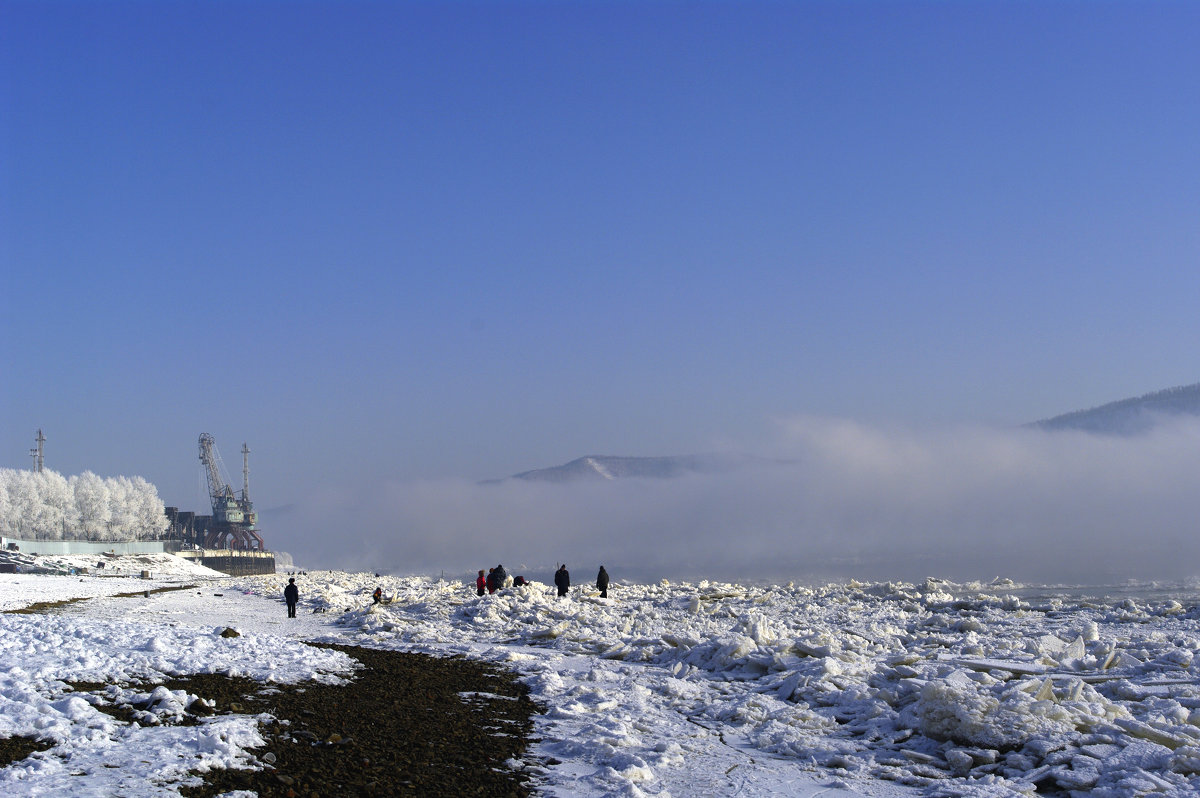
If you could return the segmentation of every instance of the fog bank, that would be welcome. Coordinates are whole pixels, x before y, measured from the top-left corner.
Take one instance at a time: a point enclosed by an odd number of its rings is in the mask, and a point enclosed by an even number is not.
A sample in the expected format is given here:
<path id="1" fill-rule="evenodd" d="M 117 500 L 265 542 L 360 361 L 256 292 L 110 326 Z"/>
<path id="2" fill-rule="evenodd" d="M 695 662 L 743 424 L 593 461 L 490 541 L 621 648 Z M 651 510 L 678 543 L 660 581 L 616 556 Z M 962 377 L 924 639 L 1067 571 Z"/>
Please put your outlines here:
<path id="1" fill-rule="evenodd" d="M 1035 582 L 1101 583 L 1129 579 L 1175 579 L 1200 575 L 1200 546 L 1195 529 L 1200 510 L 1200 422 L 1166 422 L 1144 436 L 1119 438 L 1082 433 L 972 427 L 924 429 L 874 427 L 839 419 L 795 418 L 780 424 L 778 440 L 758 454 L 769 460 L 725 474 L 564 484 L 514 481 L 482 485 L 460 481 L 360 484 L 313 495 L 283 512 L 263 514 L 270 545 L 291 552 L 302 567 L 459 575 L 501 563 L 511 572 L 547 580 L 557 562 L 567 562 L 576 581 L 590 581 L 602 562 L 616 579 L 736 579 L 813 582 L 831 579 L 912 580 L 931 575 L 965 581 L 1000 576 Z"/>

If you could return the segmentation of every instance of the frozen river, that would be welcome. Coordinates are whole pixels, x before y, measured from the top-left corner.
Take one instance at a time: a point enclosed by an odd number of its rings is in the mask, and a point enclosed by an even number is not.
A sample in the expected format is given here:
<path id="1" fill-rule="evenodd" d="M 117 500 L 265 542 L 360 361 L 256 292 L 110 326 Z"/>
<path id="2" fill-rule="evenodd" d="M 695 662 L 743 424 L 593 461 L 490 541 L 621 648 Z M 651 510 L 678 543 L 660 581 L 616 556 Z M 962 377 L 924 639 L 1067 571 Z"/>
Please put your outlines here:
<path id="1" fill-rule="evenodd" d="M 961 585 L 945 582 L 763 586 L 708 582 L 615 585 L 604 600 L 590 587 L 575 587 L 565 599 L 540 582 L 480 597 L 464 582 L 334 572 L 301 574 L 300 618 L 287 619 L 280 599 L 286 575 L 200 581 L 197 589 L 132 598 L 105 598 L 98 593 L 120 592 L 114 580 L 31 577 L 0 577 L 0 598 L 6 608 L 54 596 L 95 596 L 52 615 L 0 615 L 4 733 L 43 735 L 58 745 L 0 773 L 4 794 L 48 795 L 71 787 L 74 771 L 111 777 L 101 765 L 117 745 L 132 754 L 120 788 L 127 795 L 172 794 L 183 775 L 157 765 L 139 777 L 136 762 L 197 755 L 168 721 L 131 731 L 56 688 L 64 680 L 123 681 L 216 668 L 276 681 L 341 678 L 346 665 L 333 655 L 308 656 L 305 641 L 321 640 L 486 659 L 516 670 L 545 709 L 537 728 L 538 789 L 552 796 L 855 795 L 996 796 L 1050 794 L 1079 796 L 1194 795 L 1200 792 L 1200 598 L 1194 584 L 1032 588 L 1007 582 Z M 209 766 L 261 767 L 253 752 L 257 733 L 253 718 L 226 717 L 206 748 Z M 243 633 L 231 642 L 216 635 L 228 625 Z M 372 606 L 368 596 L 381 586 L 387 603 Z M 186 705 L 189 696 L 162 705 Z"/>

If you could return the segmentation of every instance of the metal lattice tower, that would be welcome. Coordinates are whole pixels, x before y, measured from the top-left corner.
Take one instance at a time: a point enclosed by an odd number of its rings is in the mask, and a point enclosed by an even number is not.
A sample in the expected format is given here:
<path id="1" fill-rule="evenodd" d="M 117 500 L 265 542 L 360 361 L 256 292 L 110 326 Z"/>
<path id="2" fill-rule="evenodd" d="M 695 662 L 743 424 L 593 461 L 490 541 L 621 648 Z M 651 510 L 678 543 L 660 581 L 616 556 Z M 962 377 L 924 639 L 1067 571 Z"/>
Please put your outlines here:
<path id="1" fill-rule="evenodd" d="M 42 473 L 44 470 L 44 444 L 46 440 L 40 427 L 37 431 L 37 436 L 36 440 L 37 444 L 36 448 L 30 449 L 30 454 L 35 462 L 35 473 Z"/>
<path id="2" fill-rule="evenodd" d="M 244 484 L 242 494 L 242 502 L 249 502 L 249 475 L 248 456 L 250 452 L 247 443 L 244 442 L 242 447 L 243 459 L 243 468 Z"/>

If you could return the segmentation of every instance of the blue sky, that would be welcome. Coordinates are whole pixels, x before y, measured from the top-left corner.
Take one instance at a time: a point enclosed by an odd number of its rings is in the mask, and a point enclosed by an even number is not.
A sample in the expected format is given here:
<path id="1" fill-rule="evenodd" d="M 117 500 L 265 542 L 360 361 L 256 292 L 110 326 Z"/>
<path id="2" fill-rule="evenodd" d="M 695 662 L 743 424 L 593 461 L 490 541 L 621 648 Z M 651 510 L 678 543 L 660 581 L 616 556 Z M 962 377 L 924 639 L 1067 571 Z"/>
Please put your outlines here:
<path id="1" fill-rule="evenodd" d="M 1200 5 L 1185 3 L 714 3 L 0 2 L 0 267 L 3 271 L 0 466 L 25 468 L 39 426 L 56 471 L 146 476 L 170 504 L 197 505 L 196 437 L 210 431 L 235 475 L 242 441 L 250 442 L 255 496 L 267 506 L 346 482 L 497 477 L 590 454 L 654 455 L 767 447 L 782 418 L 825 415 L 881 424 L 1016 424 L 1200 379 L 1200 267 Z"/>

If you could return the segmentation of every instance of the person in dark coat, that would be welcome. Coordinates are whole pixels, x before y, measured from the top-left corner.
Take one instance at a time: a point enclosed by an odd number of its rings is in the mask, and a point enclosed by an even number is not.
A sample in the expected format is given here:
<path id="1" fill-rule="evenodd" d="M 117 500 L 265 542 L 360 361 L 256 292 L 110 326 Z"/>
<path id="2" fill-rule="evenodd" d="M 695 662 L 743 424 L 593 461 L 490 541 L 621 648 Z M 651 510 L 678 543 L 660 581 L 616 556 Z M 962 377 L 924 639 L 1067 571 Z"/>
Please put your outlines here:
<path id="1" fill-rule="evenodd" d="M 284 588 L 284 596 L 287 606 L 288 617 L 292 618 L 296 617 L 296 608 L 298 601 L 298 588 L 295 583 L 295 579 L 291 578 L 288 585 Z"/>
<path id="2" fill-rule="evenodd" d="M 497 584 L 495 576 L 495 569 L 490 567 L 486 579 L 486 586 L 488 594 L 494 594 L 497 588 Z"/>
<path id="3" fill-rule="evenodd" d="M 607 598 L 607 591 L 609 584 L 609 576 L 603 565 L 601 565 L 599 571 L 596 584 L 597 587 L 600 591 L 600 598 Z"/>
<path id="4" fill-rule="evenodd" d="M 482 596 L 485 594 L 487 583 L 484 570 L 480 569 L 476 580 L 477 595 Z"/>
<path id="5" fill-rule="evenodd" d="M 372 595 L 374 605 L 381 603 L 382 597 L 382 592 L 381 587 L 377 587 Z"/>
<path id="6" fill-rule="evenodd" d="M 570 580 L 569 573 L 564 562 L 559 568 L 554 575 L 554 582 L 558 589 L 558 596 L 562 597 L 567 595 L 570 587 Z"/>
<path id="7" fill-rule="evenodd" d="M 519 575 L 514 578 L 513 587 L 519 587 L 526 586 L 527 582 L 523 575 Z"/>
<path id="8" fill-rule="evenodd" d="M 500 564 L 494 570 L 496 590 L 499 590 L 505 588 L 508 575 L 502 564 Z"/>

